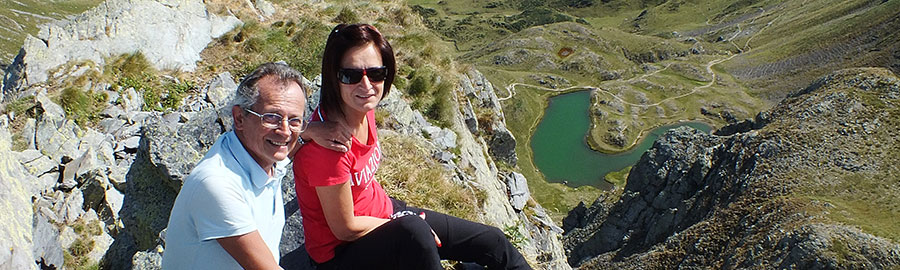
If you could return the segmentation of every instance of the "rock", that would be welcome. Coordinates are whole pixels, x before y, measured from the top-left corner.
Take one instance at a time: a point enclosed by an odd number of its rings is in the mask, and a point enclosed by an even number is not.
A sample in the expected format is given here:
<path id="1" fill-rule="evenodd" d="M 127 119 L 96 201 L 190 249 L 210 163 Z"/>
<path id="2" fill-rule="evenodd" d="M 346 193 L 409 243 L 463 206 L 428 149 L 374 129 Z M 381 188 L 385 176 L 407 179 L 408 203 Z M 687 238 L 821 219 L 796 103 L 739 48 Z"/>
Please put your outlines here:
<path id="1" fill-rule="evenodd" d="M 232 124 L 231 103 L 235 95 L 238 86 L 234 81 L 231 74 L 228 72 L 223 72 L 213 78 L 207 87 L 206 94 L 206 100 L 213 105 L 217 113 L 219 121 L 221 122 L 223 127 L 227 127 L 229 131 Z"/>
<path id="2" fill-rule="evenodd" d="M 477 117 L 474 112 L 474 110 L 470 101 L 469 103 L 468 99 L 463 107 L 462 115 L 465 124 L 470 133 L 476 134 L 478 131 L 478 121 Z"/>
<path id="3" fill-rule="evenodd" d="M 134 88 L 129 87 L 129 88 L 125 90 L 122 96 L 122 104 L 124 107 L 124 111 L 127 112 L 140 111 L 144 105 L 144 101 L 142 95 L 138 94 Z"/>
<path id="4" fill-rule="evenodd" d="M 53 243 L 61 247 L 64 249 L 68 249 L 72 244 L 75 240 L 79 238 L 79 235 L 75 232 L 73 228 L 69 226 L 64 226 L 60 232 L 58 232 L 59 236 L 58 243 Z"/>
<path id="5" fill-rule="evenodd" d="M 23 74 L 25 69 L 24 56 L 24 49 L 20 49 L 18 53 L 11 64 L 4 69 L 2 82 L 0 82 L 0 102 L 6 103 L 6 102 L 17 99 L 19 92 L 22 88 L 20 85 L 25 75 Z"/>
<path id="6" fill-rule="evenodd" d="M 439 151 L 434 154 L 434 158 L 440 162 L 446 164 L 453 162 L 453 159 L 457 158 L 455 154 L 445 151 Z"/>
<path id="7" fill-rule="evenodd" d="M 36 148 L 53 160 L 59 162 L 65 157 L 79 156 L 81 153 L 78 148 L 80 141 L 81 128 L 76 125 L 74 121 L 65 119 L 65 114 L 62 108 L 48 99 L 44 94 L 40 93 L 36 96 L 36 100 L 43 112 L 39 117 L 36 130 L 35 140 Z"/>
<path id="8" fill-rule="evenodd" d="M 512 206 L 518 211 L 522 211 L 530 197 L 530 192 L 528 187 L 527 180 L 523 175 L 517 172 L 511 172 L 506 178 L 508 188 L 508 192 Z"/>
<path id="9" fill-rule="evenodd" d="M 232 16 L 221 18 L 207 11 L 203 1 L 184 1 L 117 0 L 103 2 L 98 6 L 68 21 L 45 25 L 40 31 L 37 37 L 30 36 L 26 38 L 25 44 L 17 57 L 22 57 L 24 65 L 10 66 L 14 74 L 23 74 L 22 78 L 5 80 L 6 88 L 17 87 L 21 84 L 29 85 L 46 81 L 48 77 L 48 71 L 69 61 L 89 61 L 102 65 L 107 57 L 140 52 L 156 69 L 176 69 L 184 71 L 192 71 L 196 66 L 195 62 L 200 60 L 199 54 L 213 39 L 227 32 L 240 23 L 238 19 Z"/>
<path id="10" fill-rule="evenodd" d="M 36 176 L 40 176 L 48 172 L 57 171 L 59 164 L 51 160 L 46 156 L 42 155 L 38 150 L 25 150 L 19 154 L 19 160 L 30 175 Z M 43 185 L 36 185 L 35 190 L 42 190 L 46 187 Z"/>
<path id="11" fill-rule="evenodd" d="M 211 110 L 196 113 L 187 123 L 180 125 L 167 125 L 165 120 L 155 116 L 148 118 L 140 145 L 143 150 L 148 152 L 151 162 L 174 181 L 180 182 L 188 175 L 195 164 L 202 158 L 206 151 L 223 131 L 218 128 L 210 128 L 210 123 L 215 123 L 217 118 L 215 112 Z M 176 185 L 180 188 L 180 184 Z"/>
<path id="12" fill-rule="evenodd" d="M 22 129 L 22 136 L 25 138 L 27 145 L 26 149 L 36 150 L 35 138 L 36 122 L 35 118 L 27 118 L 24 126 Z"/>
<path id="13" fill-rule="evenodd" d="M 311 270 L 315 268 L 305 248 L 305 237 L 302 222 L 302 217 L 297 200 L 294 185 L 293 174 L 288 173 L 282 180 L 282 189 L 286 219 L 279 248 L 281 256 L 280 261 L 280 266 L 284 269 L 288 269 Z"/>
<path id="14" fill-rule="evenodd" d="M 105 118 L 100 120 L 99 124 L 102 132 L 113 135 L 117 134 L 123 128 L 127 121 L 121 119 L 113 118 Z M 118 107 L 112 106 L 111 108 L 116 108 Z"/>
<path id="15" fill-rule="evenodd" d="M 108 106 L 107 108 L 102 111 L 101 110 L 100 116 L 107 118 L 105 119 L 104 120 L 112 118 L 117 118 L 124 113 L 124 109 L 123 111 L 119 106 Z M 114 93 L 118 93 L 116 92 L 111 92 Z"/>
<path id="16" fill-rule="evenodd" d="M 108 207 L 109 211 L 108 214 L 104 211 L 100 211 L 100 218 L 105 221 L 110 220 L 115 220 L 119 219 L 119 213 L 124 203 L 124 195 L 120 191 L 115 188 L 109 188 L 105 191 L 105 195 L 104 197 L 106 205 L 102 206 L 105 208 Z"/>
<path id="17" fill-rule="evenodd" d="M 583 202 L 579 202 L 579 204 L 568 212 L 567 216 L 562 220 L 562 228 L 566 233 L 577 227 L 585 226 L 584 225 L 587 212 L 587 208 Z"/>
<path id="18" fill-rule="evenodd" d="M 74 180 L 79 187 L 88 180 L 91 180 L 96 177 L 103 177 L 102 168 L 100 163 L 97 158 L 93 148 L 88 148 L 81 156 L 64 165 L 63 172 L 63 183 L 70 183 Z"/>
<path id="19" fill-rule="evenodd" d="M 49 222 L 47 218 L 40 214 L 34 214 L 34 220 L 33 231 L 34 235 L 40 237 L 34 237 L 34 244 L 32 252 L 34 256 L 33 262 L 38 262 L 48 267 L 56 267 L 56 269 L 62 268 L 64 264 L 64 255 L 63 246 L 67 247 L 72 242 L 61 239 L 60 232 L 58 228 Z M 75 235 L 70 227 L 65 227 L 64 231 L 69 233 L 65 235 Z M 34 267 L 16 268 L 19 269 L 29 269 Z"/>
<path id="20" fill-rule="evenodd" d="M 84 196 L 80 189 L 75 188 L 67 193 L 57 192 L 56 198 L 61 200 L 57 200 L 54 205 L 54 210 L 56 211 L 56 215 L 60 218 L 62 223 L 70 224 L 73 223 L 82 216 L 86 212 L 82 209 L 84 202 Z"/>
<path id="21" fill-rule="evenodd" d="M 401 91 L 391 91 L 387 97 L 383 98 L 379 105 L 379 109 L 389 112 L 389 119 L 383 124 L 400 133 L 410 135 L 416 135 L 421 133 L 424 127 L 431 126 L 418 111 L 412 110 L 408 103 L 403 100 Z"/>
<path id="22" fill-rule="evenodd" d="M 66 116 L 63 108 L 56 104 L 52 101 L 43 93 L 38 93 L 35 97 L 35 101 L 42 111 L 40 117 L 42 122 L 46 121 L 52 123 L 57 124 L 65 120 Z"/>
<path id="23" fill-rule="evenodd" d="M 512 166 L 515 166 L 517 162 L 517 156 L 515 150 L 516 144 L 516 140 L 510 131 L 504 128 L 500 130 L 494 130 L 494 132 L 489 143 L 489 149 L 492 156 Z"/>
<path id="24" fill-rule="evenodd" d="M 139 148 L 140 144 L 141 137 L 139 136 L 132 136 L 119 143 L 125 151 L 126 150 L 134 150 L 138 148 Z"/>
<path id="25" fill-rule="evenodd" d="M 234 97 L 238 86 L 232 78 L 232 75 L 228 72 L 223 72 L 214 77 L 207 86 L 206 93 L 206 97 L 207 101 L 213 104 L 215 108 L 220 109 L 229 105 L 229 103 Z"/>
<path id="26" fill-rule="evenodd" d="M 274 6 L 270 2 L 263 0 L 256 0 L 255 3 L 256 8 L 260 13 L 263 17 L 268 18 L 272 17 L 275 14 L 276 10 Z"/>
<path id="27" fill-rule="evenodd" d="M 456 143 L 457 137 L 456 133 L 451 130 L 446 128 L 441 128 L 432 126 L 428 126 L 423 129 L 429 136 L 432 142 L 440 149 L 451 149 L 456 148 L 457 144 Z"/>
<path id="28" fill-rule="evenodd" d="M 135 254 L 132 259 L 133 270 L 158 270 L 162 269 L 162 254 L 158 252 L 152 251 L 140 251 Z"/>
<path id="29" fill-rule="evenodd" d="M 33 234 L 34 221 L 31 204 L 30 183 L 34 181 L 34 177 L 27 173 L 24 168 L 16 158 L 17 155 L 10 150 L 11 138 L 6 125 L 0 125 L 0 180 L 0 212 L 3 216 L 0 228 L 0 265 L 13 269 L 34 269 L 33 243 L 34 239 Z"/>

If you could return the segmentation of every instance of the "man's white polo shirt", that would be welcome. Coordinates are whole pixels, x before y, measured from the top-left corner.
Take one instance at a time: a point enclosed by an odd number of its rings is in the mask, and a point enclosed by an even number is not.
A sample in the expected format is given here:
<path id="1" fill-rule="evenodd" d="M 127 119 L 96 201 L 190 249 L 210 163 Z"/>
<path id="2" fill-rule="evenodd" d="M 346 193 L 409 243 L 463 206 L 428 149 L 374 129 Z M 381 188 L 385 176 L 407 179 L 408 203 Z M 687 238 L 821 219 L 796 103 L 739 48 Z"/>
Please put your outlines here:
<path id="1" fill-rule="evenodd" d="M 163 256 L 162 269 L 213 269 L 218 270 L 241 269 L 240 265 L 219 245 L 216 239 L 225 237 L 243 235 L 257 229 L 277 261 L 279 257 L 279 245 L 284 224 L 284 213 L 281 189 L 281 180 L 287 171 L 290 160 L 286 159 L 275 164 L 275 176 L 270 178 L 249 154 L 232 131 L 221 135 L 185 180 L 182 188 L 177 197 L 170 216 L 166 236 L 166 244 Z"/>

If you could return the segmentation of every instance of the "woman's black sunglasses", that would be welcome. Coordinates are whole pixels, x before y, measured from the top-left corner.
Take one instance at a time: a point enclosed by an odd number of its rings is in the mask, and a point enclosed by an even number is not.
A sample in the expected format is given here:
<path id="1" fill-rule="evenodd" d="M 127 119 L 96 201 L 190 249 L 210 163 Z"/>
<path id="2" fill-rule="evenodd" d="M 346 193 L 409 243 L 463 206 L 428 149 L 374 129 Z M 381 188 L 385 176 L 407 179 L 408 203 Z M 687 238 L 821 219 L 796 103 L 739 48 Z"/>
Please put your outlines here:
<path id="1" fill-rule="evenodd" d="M 380 82 L 384 81 L 387 75 L 387 67 L 383 66 L 377 67 L 371 67 L 363 69 L 341 68 L 338 72 L 338 78 L 341 83 L 346 84 L 354 84 L 359 83 L 364 75 L 367 77 L 370 82 Z"/>

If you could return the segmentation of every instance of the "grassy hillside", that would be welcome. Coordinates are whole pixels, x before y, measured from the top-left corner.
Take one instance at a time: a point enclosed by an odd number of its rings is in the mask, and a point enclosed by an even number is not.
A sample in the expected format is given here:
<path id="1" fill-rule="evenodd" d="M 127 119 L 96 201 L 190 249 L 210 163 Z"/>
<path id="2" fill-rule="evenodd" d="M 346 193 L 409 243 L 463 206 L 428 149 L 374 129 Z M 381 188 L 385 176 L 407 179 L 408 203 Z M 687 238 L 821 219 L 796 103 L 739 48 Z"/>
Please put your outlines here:
<path id="1" fill-rule="evenodd" d="M 892 30 L 900 28 L 900 1 L 777 1 L 755 0 L 675 1 L 518 0 L 496 1 L 484 0 L 464 1 L 412 0 L 408 4 L 425 19 L 427 26 L 455 44 L 457 57 L 463 62 L 475 64 L 495 85 L 501 98 L 512 95 L 504 104 L 508 123 L 519 141 L 520 166 L 534 182 L 544 182 L 543 176 L 533 167 L 527 139 L 531 135 L 548 97 L 570 89 L 596 88 L 591 107 L 593 126 L 587 140 L 596 151 L 623 152 L 639 141 L 645 132 L 659 126 L 687 120 L 705 122 L 715 127 L 748 118 L 768 108 L 790 92 L 835 69 L 857 66 L 885 66 L 900 70 L 900 34 Z M 556 204 L 556 192 L 540 193 L 535 194 L 542 204 Z"/>
<path id="2" fill-rule="evenodd" d="M 66 18 L 68 16 L 78 14 L 95 6 L 104 0 L 77 0 L 55 1 L 27 0 L 9 0 L 0 2 L 0 64 L 7 64 L 11 62 L 20 49 L 27 34 L 36 35 L 39 30 L 38 26 L 52 21 Z"/>

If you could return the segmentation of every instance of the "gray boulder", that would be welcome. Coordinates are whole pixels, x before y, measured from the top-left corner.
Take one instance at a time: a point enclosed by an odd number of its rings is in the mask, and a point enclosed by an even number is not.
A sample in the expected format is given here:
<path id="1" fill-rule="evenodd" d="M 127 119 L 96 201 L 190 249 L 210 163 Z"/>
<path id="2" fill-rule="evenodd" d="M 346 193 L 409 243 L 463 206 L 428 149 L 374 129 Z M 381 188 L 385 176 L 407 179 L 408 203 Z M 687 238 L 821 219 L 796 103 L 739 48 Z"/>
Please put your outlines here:
<path id="1" fill-rule="evenodd" d="M 229 106 L 235 95 L 238 86 L 234 81 L 231 74 L 228 72 L 224 72 L 213 78 L 208 85 L 206 91 L 206 99 L 213 107 L 216 111 L 218 118 L 218 120 L 226 130 L 230 130 L 232 123 L 231 107 Z"/>
<path id="2" fill-rule="evenodd" d="M 34 177 L 27 173 L 10 148 L 11 142 L 11 137 L 6 125 L 0 125 L 0 179 L 0 191 L 0 213 L 4 213 L 0 230 L 0 268 L 8 269 L 35 269 L 32 251 L 33 243 L 33 226 L 34 222 L 32 214 L 30 187 L 27 183 L 33 182 Z"/>
<path id="3" fill-rule="evenodd" d="M 510 197 L 510 201 L 514 209 L 518 211 L 522 211 L 530 197 L 530 192 L 528 186 L 527 179 L 521 174 L 517 172 L 512 172 L 507 175 L 506 180 L 508 188 L 508 193 Z"/>
<path id="4" fill-rule="evenodd" d="M 62 268 L 64 264 L 63 248 L 60 242 L 60 232 L 57 226 L 50 223 L 48 219 L 41 214 L 36 213 L 34 216 L 33 230 L 34 236 L 40 236 L 34 238 L 34 246 L 32 251 L 34 255 L 33 261 L 37 263 L 43 269 L 54 267 L 58 269 Z"/>
<path id="5" fill-rule="evenodd" d="M 78 149 L 80 142 L 80 137 L 77 135 L 82 133 L 82 129 L 72 120 L 67 120 L 63 110 L 60 106 L 54 103 L 42 93 L 38 93 L 35 98 L 38 104 L 43 111 L 39 117 L 37 124 L 35 138 L 36 148 L 56 162 L 62 161 L 63 157 L 73 158 L 83 154 Z"/>
<path id="6" fill-rule="evenodd" d="M 504 128 L 500 130 L 495 130 L 489 141 L 489 150 L 492 156 L 513 166 L 515 166 L 517 162 L 517 155 L 515 151 L 516 144 L 516 140 L 510 131 Z"/>
<path id="7" fill-rule="evenodd" d="M 154 251 L 140 251 L 135 254 L 132 259 L 133 270 L 158 270 L 162 269 L 162 254 L 158 252 Z"/>
<path id="8" fill-rule="evenodd" d="M 193 167 L 202 157 L 223 131 L 220 127 L 216 126 L 217 115 L 212 109 L 196 113 L 184 124 L 173 123 L 157 116 L 150 117 L 144 124 L 143 136 L 141 142 L 141 147 L 148 152 L 150 160 L 153 165 L 161 169 L 163 173 L 174 181 L 182 181 L 190 172 Z M 180 188 L 180 183 L 172 187 Z"/>

